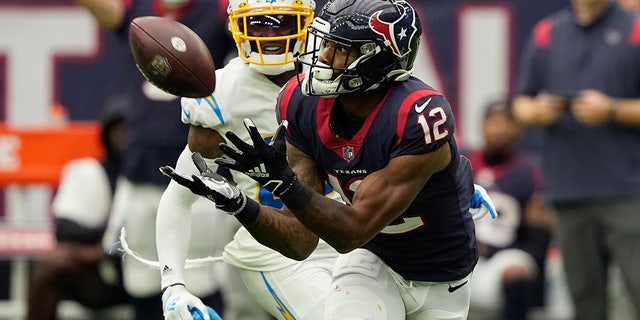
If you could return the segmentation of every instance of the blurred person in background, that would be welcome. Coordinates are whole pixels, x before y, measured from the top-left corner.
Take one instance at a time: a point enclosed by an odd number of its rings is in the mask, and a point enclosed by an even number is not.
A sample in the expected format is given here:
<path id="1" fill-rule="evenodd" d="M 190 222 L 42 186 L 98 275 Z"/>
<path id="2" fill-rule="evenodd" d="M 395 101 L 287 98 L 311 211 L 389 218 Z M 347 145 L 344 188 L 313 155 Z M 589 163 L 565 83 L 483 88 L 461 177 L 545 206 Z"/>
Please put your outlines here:
<path id="1" fill-rule="evenodd" d="M 521 147 L 522 129 L 511 113 L 511 99 L 493 101 L 487 105 L 482 123 L 482 129 L 484 144 L 481 148 L 465 152 L 472 164 L 475 181 L 487 190 L 497 210 L 497 220 L 481 219 L 476 221 L 476 232 L 480 257 L 472 276 L 471 287 L 471 311 L 480 310 L 491 313 L 496 319 L 513 320 L 525 320 L 531 307 L 544 304 L 545 258 L 550 239 L 550 224 L 539 198 L 540 170 L 538 162 L 534 155 L 528 153 Z"/>
<path id="2" fill-rule="evenodd" d="M 522 58 L 516 91 L 519 95 L 514 102 L 514 114 L 518 120 L 530 126 L 543 128 L 543 143 L 541 149 L 543 175 L 543 198 L 554 219 L 553 223 L 561 249 L 570 293 L 575 307 L 575 318 L 582 320 L 605 320 L 608 312 L 607 295 L 609 267 L 614 263 L 618 265 L 636 312 L 640 306 L 640 237 L 640 117 L 640 20 L 635 13 L 625 10 L 615 0 L 572 0 L 570 7 L 555 13 L 536 24 Z"/>
<path id="3" fill-rule="evenodd" d="M 179 98 L 161 91 L 145 80 L 136 67 L 132 55 L 127 52 L 128 59 L 123 65 L 122 90 L 130 100 L 130 107 L 124 115 L 129 129 L 121 178 L 117 182 L 112 213 L 103 242 L 106 248 L 112 250 L 122 226 L 126 228 L 130 245 L 140 251 L 141 255 L 150 259 L 157 258 L 155 242 L 155 223 L 156 213 L 161 195 L 169 181 L 158 172 L 157 167 L 175 161 L 184 147 L 184 141 L 189 129 L 179 121 Z M 86 8 L 103 27 L 114 31 L 127 44 L 128 29 L 131 21 L 138 16 L 164 16 L 181 22 L 193 30 L 204 40 L 211 52 L 216 66 L 222 66 L 226 55 L 233 46 L 226 27 L 226 2 L 206 0 L 75 0 L 77 4 Z M 137 319 L 162 319 L 160 275 L 157 271 L 133 259 L 125 258 L 123 262 L 123 272 L 125 289 L 133 298 Z M 192 226 L 193 234 L 189 253 L 189 257 L 203 257 L 220 254 L 224 244 L 229 242 L 227 234 L 211 232 L 206 226 L 216 224 L 221 215 L 213 215 L 203 209 L 193 214 L 200 214 L 199 223 Z M 221 299 L 216 293 L 220 288 L 224 277 L 208 268 L 196 268 L 188 271 L 186 277 L 191 289 L 219 312 L 223 311 Z"/>
<path id="4" fill-rule="evenodd" d="M 113 193 L 118 175 L 120 171 L 126 136 L 126 127 L 123 116 L 124 107 L 122 99 L 114 98 L 105 110 L 102 119 L 102 130 L 101 139 L 105 152 L 105 159 L 87 158 L 73 160 L 66 164 L 62 172 L 62 176 L 51 207 L 55 225 L 55 235 L 57 243 L 51 254 L 35 262 L 31 276 L 27 304 L 27 320 L 55 320 L 60 300 L 73 300 L 88 308 L 95 310 L 128 303 L 130 299 L 123 287 L 120 256 L 106 256 L 100 244 L 109 216 Z"/>
<path id="5" fill-rule="evenodd" d="M 632 11 L 636 12 L 640 12 L 640 0 L 618 0 L 619 3 L 624 7 Z"/>

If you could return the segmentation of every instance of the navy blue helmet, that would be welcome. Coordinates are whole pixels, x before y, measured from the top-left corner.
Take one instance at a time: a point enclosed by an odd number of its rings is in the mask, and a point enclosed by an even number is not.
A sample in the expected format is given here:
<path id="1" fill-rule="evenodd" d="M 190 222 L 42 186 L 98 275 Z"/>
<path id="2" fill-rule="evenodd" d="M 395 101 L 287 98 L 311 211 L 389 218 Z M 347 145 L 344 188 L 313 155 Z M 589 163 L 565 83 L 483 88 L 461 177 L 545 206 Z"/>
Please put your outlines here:
<path id="1" fill-rule="evenodd" d="M 371 90 L 394 81 L 404 81 L 411 75 L 420 40 L 421 24 L 415 9 L 405 0 L 330 0 L 322 9 L 309 27 L 308 52 L 300 56 L 299 62 L 308 68 L 301 84 L 303 92 L 308 95 L 333 96 L 350 92 Z M 349 50 L 349 54 L 357 53 L 358 58 L 349 64 L 330 66 L 318 60 L 323 50 L 329 46 L 343 50 Z M 333 50 L 334 57 L 337 50 Z"/>

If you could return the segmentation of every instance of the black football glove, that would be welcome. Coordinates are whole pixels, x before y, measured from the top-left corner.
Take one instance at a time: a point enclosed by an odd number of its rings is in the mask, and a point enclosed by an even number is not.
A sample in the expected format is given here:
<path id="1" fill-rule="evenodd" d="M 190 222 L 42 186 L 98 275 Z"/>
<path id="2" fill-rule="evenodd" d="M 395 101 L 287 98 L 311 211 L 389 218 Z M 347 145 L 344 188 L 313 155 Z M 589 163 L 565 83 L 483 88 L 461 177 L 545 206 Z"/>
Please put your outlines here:
<path id="1" fill-rule="evenodd" d="M 281 123 L 269 144 L 265 143 L 260 133 L 251 119 L 245 118 L 244 124 L 250 135 L 253 145 L 248 144 L 241 140 L 237 135 L 230 131 L 225 134 L 228 139 L 238 150 L 236 150 L 224 143 L 220 143 L 220 149 L 227 157 L 215 159 L 216 163 L 227 168 L 241 172 L 255 180 L 268 190 L 278 197 L 287 192 L 297 180 L 294 172 L 289 166 L 286 157 L 286 142 L 285 138 L 287 126 L 286 120 Z"/>
<path id="2" fill-rule="evenodd" d="M 165 166 L 158 168 L 161 172 L 181 185 L 186 187 L 196 194 L 215 202 L 217 208 L 234 215 L 243 210 L 247 202 L 247 198 L 239 189 L 236 185 L 231 183 L 224 177 L 210 170 L 199 152 L 195 152 L 192 156 L 193 161 L 200 172 L 200 176 L 192 175 L 192 179 L 178 173 L 170 166 Z"/>

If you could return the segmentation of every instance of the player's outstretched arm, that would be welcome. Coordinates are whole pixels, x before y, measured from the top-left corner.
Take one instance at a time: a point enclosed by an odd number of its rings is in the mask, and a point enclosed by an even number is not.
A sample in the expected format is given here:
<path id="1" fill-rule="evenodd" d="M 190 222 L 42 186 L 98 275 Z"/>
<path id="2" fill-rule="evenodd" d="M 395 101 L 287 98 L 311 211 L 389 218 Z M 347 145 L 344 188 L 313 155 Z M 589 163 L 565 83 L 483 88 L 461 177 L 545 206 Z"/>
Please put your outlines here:
<path id="1" fill-rule="evenodd" d="M 451 161 L 450 145 L 446 144 L 427 154 L 401 156 L 392 159 L 385 168 L 372 173 L 362 180 L 353 197 L 351 206 L 343 205 L 334 201 L 326 201 L 321 197 L 313 197 L 306 206 L 294 211 L 295 216 L 305 225 L 340 252 L 345 253 L 360 247 L 397 220 L 400 216 L 409 206 L 433 174 L 445 168 Z M 401 223 L 393 226 L 397 228 L 411 228 Z"/>
<path id="2" fill-rule="evenodd" d="M 184 276 L 185 260 L 187 257 L 191 231 L 191 207 L 197 201 L 199 197 L 186 188 L 172 181 L 164 191 L 159 203 L 156 218 L 156 234 L 161 236 L 156 237 L 156 244 L 161 274 L 161 283 L 162 289 L 176 283 L 185 283 Z M 199 173 L 191 158 L 192 153 L 189 148 L 185 148 L 180 155 L 176 164 L 176 171 L 189 175 Z"/>
<path id="3" fill-rule="evenodd" d="M 347 206 L 311 191 L 306 185 L 297 178 L 287 161 L 287 155 L 295 155 L 293 147 L 285 153 L 282 148 L 286 145 L 284 138 L 285 122 L 279 129 L 269 144 L 265 144 L 252 121 L 246 118 L 245 125 L 252 138 L 253 146 L 243 142 L 234 134 L 229 132 L 225 135 L 238 149 L 237 151 L 226 145 L 221 145 L 221 149 L 228 158 L 216 159 L 218 164 L 246 174 L 277 195 L 304 225 L 331 245 L 340 252 L 348 252 L 363 245 L 396 219 L 406 210 L 417 194 L 433 174 L 445 168 L 451 161 L 450 145 L 446 144 L 432 152 L 420 155 L 402 156 L 392 159 L 385 168 L 371 174 L 362 180 L 355 194 L 351 206 Z M 314 161 L 308 157 L 297 159 L 293 156 L 288 159 L 296 169 L 301 161 Z M 284 229 L 272 229 L 272 237 L 280 236 Z"/>
<path id="4" fill-rule="evenodd" d="M 290 258 L 300 260 L 305 259 L 317 246 L 318 237 L 305 228 L 297 219 L 280 210 L 265 206 L 261 207 L 258 203 L 244 195 L 236 186 L 220 175 L 211 171 L 203 160 L 199 153 L 193 153 L 193 160 L 201 175 L 184 176 L 168 166 L 161 167 L 160 171 L 178 183 L 190 189 L 193 193 L 204 197 L 216 203 L 216 207 L 236 217 L 252 234 L 258 241 Z"/>

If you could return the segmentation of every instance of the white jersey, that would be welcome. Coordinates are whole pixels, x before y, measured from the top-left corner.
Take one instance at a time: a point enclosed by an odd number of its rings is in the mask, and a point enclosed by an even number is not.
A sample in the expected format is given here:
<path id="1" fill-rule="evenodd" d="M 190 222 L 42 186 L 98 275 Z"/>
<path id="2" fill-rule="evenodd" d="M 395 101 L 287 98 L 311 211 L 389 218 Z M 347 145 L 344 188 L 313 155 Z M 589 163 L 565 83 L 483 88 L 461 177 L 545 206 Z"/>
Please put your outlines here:
<path id="1" fill-rule="evenodd" d="M 213 129 L 224 135 L 228 131 L 232 131 L 244 141 L 252 141 L 243 123 L 243 118 L 251 118 L 259 129 L 265 139 L 271 139 L 278 125 L 275 114 L 276 98 L 280 88 L 265 76 L 252 70 L 247 63 L 239 58 L 234 58 L 224 68 L 216 70 L 216 78 L 221 80 L 216 83 L 216 88 L 213 94 L 206 98 L 182 98 L 181 102 L 182 108 L 182 123 Z M 259 201 L 260 186 L 254 180 L 243 174 L 234 174 L 234 180 L 242 191 L 250 197 Z M 218 166 L 209 161 L 209 164 L 213 171 Z"/>
<path id="2" fill-rule="evenodd" d="M 65 165 L 63 169 L 61 181 L 52 204 L 52 213 L 57 218 L 64 218 L 75 222 L 86 227 L 96 228 L 105 225 L 109 216 L 112 197 L 112 193 L 108 177 L 103 166 L 97 159 L 91 158 L 85 158 L 74 160 Z"/>
<path id="3" fill-rule="evenodd" d="M 252 69 L 242 59 L 234 58 L 225 67 L 217 71 L 216 78 L 225 80 L 216 83 L 216 89 L 213 95 L 205 99 L 196 99 L 182 98 L 182 121 L 189 124 L 198 125 L 215 130 L 222 134 L 230 130 L 244 141 L 252 140 L 244 126 L 243 118 L 251 118 L 265 139 L 271 139 L 278 125 L 275 115 L 276 98 L 281 87 L 276 85 L 264 75 L 256 72 Z M 235 266 L 253 270 L 268 271 L 292 265 L 296 262 L 265 246 L 256 241 L 244 227 L 240 227 L 232 242 L 226 246 L 223 254 L 224 260 Z M 232 172 L 234 180 L 245 194 L 262 204 L 268 204 L 273 201 L 273 196 L 252 179 L 242 173 Z M 207 163 L 212 167 L 211 161 Z"/>

